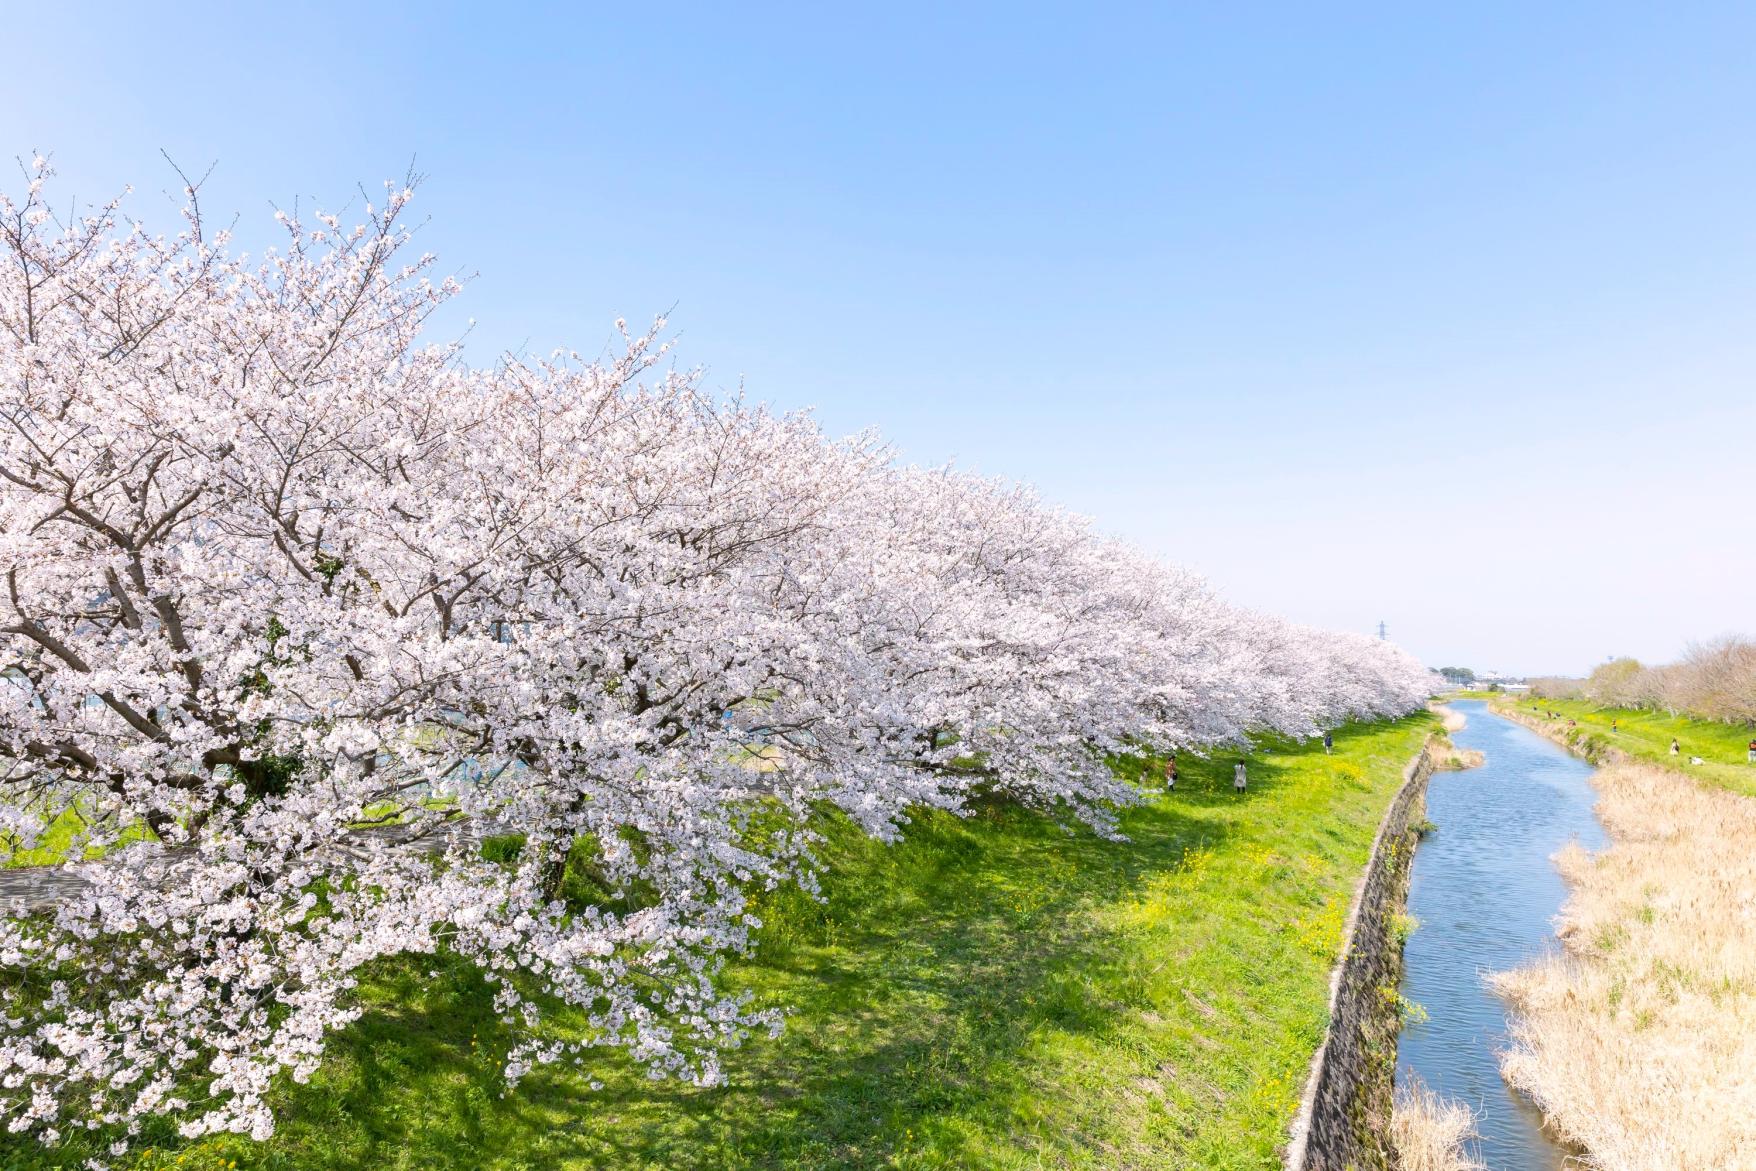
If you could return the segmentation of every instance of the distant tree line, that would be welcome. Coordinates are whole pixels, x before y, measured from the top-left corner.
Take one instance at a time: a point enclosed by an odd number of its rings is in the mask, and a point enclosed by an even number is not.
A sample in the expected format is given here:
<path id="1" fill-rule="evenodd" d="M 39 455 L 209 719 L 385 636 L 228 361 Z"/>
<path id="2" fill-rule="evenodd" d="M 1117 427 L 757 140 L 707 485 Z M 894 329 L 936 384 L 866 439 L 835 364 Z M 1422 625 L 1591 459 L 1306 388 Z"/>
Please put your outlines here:
<path id="1" fill-rule="evenodd" d="M 1476 681 L 1476 674 L 1472 669 L 1465 667 L 1447 667 L 1438 668 L 1438 673 L 1449 683 L 1459 686 L 1466 686 Z"/>
<path id="2" fill-rule="evenodd" d="M 1733 723 L 1756 724 L 1756 641 L 1742 636 L 1729 636 L 1691 645 L 1680 662 L 1649 667 L 1630 657 L 1615 658 L 1595 668 L 1587 678 L 1535 677 L 1530 680 L 1532 695 L 1548 698 L 1578 698 L 1609 706 L 1652 709 Z"/>

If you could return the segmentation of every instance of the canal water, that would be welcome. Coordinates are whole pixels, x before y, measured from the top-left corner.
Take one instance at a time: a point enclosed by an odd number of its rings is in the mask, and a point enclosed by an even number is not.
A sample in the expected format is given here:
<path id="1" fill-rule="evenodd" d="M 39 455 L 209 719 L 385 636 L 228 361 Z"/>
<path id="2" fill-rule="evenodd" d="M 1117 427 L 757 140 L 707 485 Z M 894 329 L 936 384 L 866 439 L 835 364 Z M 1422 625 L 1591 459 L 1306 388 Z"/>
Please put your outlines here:
<path id="1" fill-rule="evenodd" d="M 1550 858 L 1572 838 L 1594 851 L 1607 844 L 1593 811 L 1592 768 L 1539 735 L 1489 712 L 1481 701 L 1460 701 L 1449 705 L 1467 717 L 1468 726 L 1451 736 L 1456 745 L 1485 752 L 1486 764 L 1471 771 L 1434 773 L 1429 785 L 1426 817 L 1438 827 L 1419 844 L 1413 863 L 1408 908 L 1421 924 L 1407 942 L 1402 995 L 1426 1009 L 1427 1019 L 1406 1026 L 1399 1041 L 1397 1081 L 1413 1075 L 1444 1096 L 1467 1104 L 1478 1114 L 1479 1157 L 1494 1171 L 1559 1171 L 1565 1154 L 1541 1131 L 1538 1111 L 1502 1081 L 1495 1056 L 1506 1046 L 1505 1006 L 1483 983 L 1484 974 L 1514 967 L 1557 946 L 1552 921 L 1568 893 Z"/>

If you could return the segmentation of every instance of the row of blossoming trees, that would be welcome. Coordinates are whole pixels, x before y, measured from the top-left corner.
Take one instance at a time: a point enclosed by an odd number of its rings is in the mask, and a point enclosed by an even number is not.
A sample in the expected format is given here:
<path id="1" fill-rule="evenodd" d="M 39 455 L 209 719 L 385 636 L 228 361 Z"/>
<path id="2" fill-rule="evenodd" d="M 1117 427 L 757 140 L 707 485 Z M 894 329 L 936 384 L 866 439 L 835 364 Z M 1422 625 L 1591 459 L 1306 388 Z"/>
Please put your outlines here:
<path id="1" fill-rule="evenodd" d="M 776 881 L 812 881 L 810 819 L 832 806 L 881 839 L 897 836 L 912 807 L 958 810 L 978 791 L 1077 816 L 1104 834 L 1131 793 L 1105 764 L 1116 751 L 1209 746 L 1409 711 L 1429 693 L 1428 674 L 1388 643 L 1315 631 L 1222 604 L 1195 578 L 1108 540 L 1018 488 L 953 472 L 901 467 L 870 436 L 831 442 L 810 421 L 716 398 L 666 366 L 656 337 L 627 335 L 609 360 L 510 361 L 483 371 L 417 339 L 423 320 L 453 289 L 406 255 L 402 188 L 355 226 L 284 219 L 285 243 L 254 260 L 233 254 L 193 210 L 176 236 L 151 236 L 107 208 L 66 223 L 49 214 L 38 162 L 26 197 L 0 203 L 0 570 L 0 830 L 15 851 L 78 814 L 89 888 L 45 914 L 0 919 L 0 1118 L 51 1143 L 79 1125 L 126 1133 L 156 1113 L 180 1119 L 185 1133 L 272 1130 L 264 1095 L 276 1075 L 310 1076 L 331 1033 L 356 1015 L 349 993 L 363 964 L 443 948 L 476 963 L 527 1040 L 507 1055 L 508 1076 L 569 1051 L 538 1026 L 544 1011 L 568 1003 L 590 1022 L 580 1045 L 622 1046 L 658 1071 L 711 1079 L 714 1049 L 768 1020 L 714 987 L 717 958 L 747 946 L 756 925 L 746 894 Z M 620 899 L 559 898 L 569 857 Z M 483 860 L 480 829 L 524 835 L 514 862 Z"/>

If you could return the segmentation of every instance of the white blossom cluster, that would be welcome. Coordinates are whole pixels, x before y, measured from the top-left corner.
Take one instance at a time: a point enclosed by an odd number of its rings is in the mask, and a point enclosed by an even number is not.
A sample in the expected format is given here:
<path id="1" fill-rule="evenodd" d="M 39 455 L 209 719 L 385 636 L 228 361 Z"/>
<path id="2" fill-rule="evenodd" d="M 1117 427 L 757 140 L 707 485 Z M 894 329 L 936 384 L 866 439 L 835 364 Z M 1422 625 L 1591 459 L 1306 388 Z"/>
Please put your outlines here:
<path id="1" fill-rule="evenodd" d="M 187 1134 L 273 1131 L 265 1094 L 276 1076 L 310 1077 L 332 1032 L 355 1017 L 354 982 L 372 960 L 444 948 L 477 964 L 525 1041 L 505 1056 L 508 1078 L 585 1046 L 622 1046 L 655 1071 L 712 1081 L 715 1051 L 774 1020 L 714 986 L 719 959 L 748 947 L 757 924 L 746 894 L 781 881 L 811 882 L 811 816 L 833 806 L 882 839 L 897 835 L 912 807 L 958 810 L 979 791 L 1068 812 L 1113 835 L 1115 806 L 1133 799 L 1106 754 L 1221 745 L 1265 729 L 1304 735 L 1346 719 L 1407 713 L 1431 692 L 1428 673 L 1388 643 L 1312 630 L 1224 605 L 1199 580 L 1106 539 L 1022 489 L 949 471 L 902 467 L 870 436 L 831 442 L 809 420 L 714 397 L 667 364 L 658 326 L 596 362 L 565 354 L 478 370 L 418 337 L 424 318 L 455 289 L 408 253 L 400 185 L 357 226 L 283 216 L 285 243 L 253 259 L 204 229 L 193 193 L 181 232 L 153 236 L 109 206 L 66 223 L 49 213 L 38 159 L 26 196 L 0 200 L 0 836 L 0 857 L 28 848 L 66 810 L 83 818 L 86 891 L 45 914 L 0 917 L 0 1121 L 52 1144 L 76 1126 L 135 1131 L 149 1115 L 171 1115 Z M 535 1025 L 562 1003 L 587 1021 L 584 1039 L 564 1047 Z M 481 832 L 524 835 L 513 862 L 484 861 Z M 562 898 L 563 877 L 585 872 L 604 897 Z"/>

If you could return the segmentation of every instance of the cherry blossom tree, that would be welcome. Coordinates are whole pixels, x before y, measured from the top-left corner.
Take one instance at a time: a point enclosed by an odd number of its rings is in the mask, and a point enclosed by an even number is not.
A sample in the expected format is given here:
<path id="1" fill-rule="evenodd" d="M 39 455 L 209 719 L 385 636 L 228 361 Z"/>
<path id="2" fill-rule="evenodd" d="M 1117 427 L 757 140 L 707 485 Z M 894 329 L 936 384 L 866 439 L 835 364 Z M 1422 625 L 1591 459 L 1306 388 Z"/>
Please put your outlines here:
<path id="1" fill-rule="evenodd" d="M 526 1039 L 504 1057 L 508 1077 L 590 1046 L 621 1046 L 657 1072 L 712 1081 L 717 1050 L 777 1021 L 715 985 L 716 965 L 753 941 L 751 891 L 813 877 L 811 820 L 832 806 L 881 839 L 901 834 L 912 808 L 961 809 L 980 792 L 1066 813 L 1114 836 L 1116 807 L 1137 798 L 1106 764 L 1117 751 L 1197 748 L 1408 712 L 1432 691 L 1428 674 L 1388 643 L 1309 630 L 1225 605 L 1197 578 L 1115 543 L 1017 486 L 903 465 L 872 435 L 831 442 L 808 419 L 713 396 L 669 362 L 662 321 L 593 361 L 571 353 L 471 369 L 454 346 L 423 343 L 422 323 L 457 287 L 409 252 L 408 185 L 393 185 L 353 223 L 282 216 L 282 244 L 252 259 L 204 224 L 193 189 L 180 231 L 154 236 L 110 204 L 66 223 L 49 213 L 40 158 L 20 199 L 0 199 L 0 571 L 0 826 L 8 852 L 32 847 L 55 817 L 78 816 L 87 890 L 45 914 L 0 919 L 0 1119 L 51 1144 L 74 1125 L 134 1132 L 148 1115 L 172 1115 L 187 1133 L 273 1131 L 265 1094 L 275 1077 L 309 1078 L 330 1034 L 357 1016 L 357 973 L 374 959 L 442 950 L 475 962 Z M 538 1024 L 558 1004 L 576 1008 L 584 1030 L 565 1045 Z M 516 834 L 511 862 L 485 860 L 482 834 Z"/>

